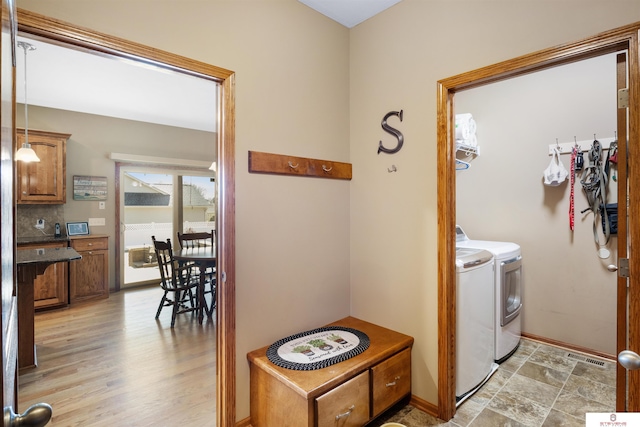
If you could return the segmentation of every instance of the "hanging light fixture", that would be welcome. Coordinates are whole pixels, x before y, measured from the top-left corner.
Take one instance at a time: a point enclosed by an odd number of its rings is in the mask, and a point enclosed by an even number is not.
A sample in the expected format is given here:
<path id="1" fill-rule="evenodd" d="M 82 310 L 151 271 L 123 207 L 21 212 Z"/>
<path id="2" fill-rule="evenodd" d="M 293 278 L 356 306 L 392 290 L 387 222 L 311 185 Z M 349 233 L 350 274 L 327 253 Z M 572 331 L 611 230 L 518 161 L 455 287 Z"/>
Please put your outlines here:
<path id="1" fill-rule="evenodd" d="M 21 41 L 16 44 L 24 50 L 24 90 L 25 96 L 24 100 L 25 132 L 25 140 L 21 147 L 17 152 L 15 156 L 16 161 L 29 162 L 41 162 L 35 151 L 31 147 L 28 137 L 28 114 L 27 91 L 27 50 L 36 50 L 35 46 Z"/>

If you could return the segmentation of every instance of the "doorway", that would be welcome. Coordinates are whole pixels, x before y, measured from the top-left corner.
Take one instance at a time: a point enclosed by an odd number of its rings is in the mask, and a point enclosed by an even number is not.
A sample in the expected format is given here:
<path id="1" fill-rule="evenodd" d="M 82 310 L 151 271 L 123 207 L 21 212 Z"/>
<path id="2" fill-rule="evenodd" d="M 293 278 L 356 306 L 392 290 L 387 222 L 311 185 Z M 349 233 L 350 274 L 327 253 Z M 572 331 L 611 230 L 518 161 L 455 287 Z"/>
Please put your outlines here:
<path id="1" fill-rule="evenodd" d="M 216 229 L 215 179 L 211 170 L 180 170 L 146 166 L 120 166 L 119 180 L 120 188 L 116 190 L 120 198 L 121 240 L 121 289 L 157 283 L 160 276 L 154 257 L 151 235 L 163 241 L 169 238 L 175 243 L 177 233 L 210 232 Z"/>
<path id="2" fill-rule="evenodd" d="M 18 10 L 18 31 L 54 42 L 68 45 L 84 50 L 152 64 L 171 70 L 219 82 L 221 110 L 218 117 L 219 125 L 217 139 L 217 169 L 216 176 L 218 200 L 218 214 L 217 219 L 219 248 L 217 261 L 220 286 L 216 314 L 217 335 L 216 356 L 218 376 L 216 380 L 216 425 L 220 427 L 235 426 L 235 244 L 235 199 L 234 190 L 235 184 L 234 160 L 235 154 L 235 74 L 231 71 L 187 58 L 52 19 L 24 10 Z"/>
<path id="3" fill-rule="evenodd" d="M 631 97 L 637 97 L 637 83 L 640 76 L 638 65 L 637 36 L 638 24 L 610 31 L 586 40 L 549 49 L 446 79 L 438 82 L 438 252 L 439 270 L 438 277 L 439 311 L 439 369 L 438 390 L 440 419 L 451 419 L 455 413 L 455 397 L 454 393 L 455 375 L 455 241 L 456 197 L 455 145 L 453 141 L 454 129 L 454 99 L 457 92 L 568 63 L 605 54 L 629 49 L 629 92 Z M 634 170 L 634 143 L 638 137 L 638 130 L 634 128 L 639 116 L 638 110 L 631 101 L 629 106 L 629 170 Z M 630 191 L 628 215 L 630 226 L 638 213 L 638 201 L 634 198 L 632 188 L 638 185 L 640 176 L 630 174 L 628 183 Z M 635 325 L 630 325 L 628 343 L 629 348 L 637 352 L 640 340 Z M 634 314 L 634 305 L 639 297 L 634 291 L 636 278 L 630 276 L 630 319 Z M 629 390 L 637 390 L 640 378 L 637 373 L 629 373 Z M 637 412 L 638 398 L 631 393 L 628 397 L 627 410 Z M 635 227 L 629 227 L 629 237 L 632 241 L 640 237 Z M 619 381 L 618 389 L 627 387 L 624 381 Z M 630 264 L 635 265 L 639 261 L 630 257 Z M 627 344 L 618 340 L 618 348 Z M 618 317 L 627 315 L 619 310 Z"/>
<path id="4" fill-rule="evenodd" d="M 606 357 L 616 354 L 616 307 L 615 276 L 606 268 L 617 261 L 617 236 L 611 235 L 606 245 L 601 224 L 596 224 L 599 241 L 608 252 L 600 257 L 593 236 L 594 221 L 599 222 L 601 218 L 592 214 L 580 179 L 588 177 L 582 173 L 591 163 L 589 154 L 595 139 L 600 143 L 602 171 L 616 135 L 616 52 L 457 92 L 455 102 L 456 113 L 473 113 L 477 126 L 479 156 L 465 156 L 471 167 L 456 173 L 456 220 L 471 239 L 513 242 L 522 247 L 523 267 L 523 330 L 533 338 L 549 339 Z M 570 173 L 558 186 L 544 185 L 543 172 L 555 158 L 548 151 L 557 145 L 560 149 L 558 159 L 569 173 L 573 146 L 579 146 L 584 159 L 584 168 L 574 174 L 573 190 Z M 603 189 L 607 204 L 617 203 L 618 165 L 609 162 L 609 174 Z M 570 228 L 569 210 L 571 197 L 574 201 L 574 230 Z M 465 155 L 459 149 L 457 158 Z"/>

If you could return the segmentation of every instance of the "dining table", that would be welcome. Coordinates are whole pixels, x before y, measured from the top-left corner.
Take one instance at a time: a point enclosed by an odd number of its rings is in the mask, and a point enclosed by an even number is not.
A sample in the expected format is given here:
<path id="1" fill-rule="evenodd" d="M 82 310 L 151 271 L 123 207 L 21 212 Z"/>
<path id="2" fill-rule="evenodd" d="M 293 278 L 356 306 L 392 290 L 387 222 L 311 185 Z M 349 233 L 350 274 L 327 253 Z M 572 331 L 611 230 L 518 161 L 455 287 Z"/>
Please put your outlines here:
<path id="1" fill-rule="evenodd" d="M 203 246 L 197 247 L 183 248 L 174 254 L 174 259 L 181 264 L 190 264 L 196 266 L 199 270 L 199 283 L 197 288 L 198 300 L 198 322 L 202 324 L 205 312 L 210 319 L 213 314 L 214 301 L 212 300 L 211 309 L 207 308 L 205 297 L 206 273 L 208 268 L 216 268 L 216 251 L 214 246 Z M 215 298 L 215 294 L 212 296 Z"/>

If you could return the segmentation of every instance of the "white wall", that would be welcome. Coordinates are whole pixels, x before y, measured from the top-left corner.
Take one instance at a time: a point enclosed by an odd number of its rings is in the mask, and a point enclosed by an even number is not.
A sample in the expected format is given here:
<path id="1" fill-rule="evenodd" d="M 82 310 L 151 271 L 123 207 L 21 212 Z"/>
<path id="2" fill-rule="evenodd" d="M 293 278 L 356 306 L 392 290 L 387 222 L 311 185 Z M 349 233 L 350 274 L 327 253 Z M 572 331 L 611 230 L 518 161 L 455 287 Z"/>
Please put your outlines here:
<path id="1" fill-rule="evenodd" d="M 594 134 L 601 139 L 615 136 L 617 104 L 615 53 L 604 56 L 582 61 L 458 93 L 455 98 L 456 112 L 472 112 L 479 126 L 478 134 L 481 155 L 472 160 L 469 170 L 457 172 L 457 220 L 471 239 L 510 241 L 520 244 L 523 252 L 523 331 L 547 338 L 611 354 L 616 354 L 616 275 L 605 268 L 610 264 L 617 264 L 616 237 L 608 245 L 612 250 L 609 258 L 601 259 L 597 256 L 592 229 L 594 215 L 580 213 L 588 204 L 577 174 L 575 184 L 575 232 L 570 231 L 568 218 L 570 191 L 569 177 L 560 187 L 543 186 L 543 171 L 549 164 L 548 145 L 558 142 L 589 141 L 581 147 L 589 150 Z M 607 190 L 609 203 L 617 202 L 617 182 L 611 181 Z M 561 154 L 561 161 L 569 172 L 571 153 Z M 585 165 L 589 164 L 588 153 L 584 153 Z"/>

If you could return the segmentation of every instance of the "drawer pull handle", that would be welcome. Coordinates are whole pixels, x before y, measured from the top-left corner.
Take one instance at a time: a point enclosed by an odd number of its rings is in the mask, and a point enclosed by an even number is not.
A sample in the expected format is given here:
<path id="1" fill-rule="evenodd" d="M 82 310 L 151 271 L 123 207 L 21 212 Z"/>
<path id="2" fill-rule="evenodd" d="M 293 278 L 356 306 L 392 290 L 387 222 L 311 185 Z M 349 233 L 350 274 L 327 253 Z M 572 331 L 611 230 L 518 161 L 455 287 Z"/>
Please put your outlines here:
<path id="1" fill-rule="evenodd" d="M 387 387 L 395 386 L 397 383 L 397 382 L 400 378 L 400 376 L 396 376 L 394 379 L 394 381 L 386 384 L 386 388 Z"/>
<path id="2" fill-rule="evenodd" d="M 352 412 L 355 408 L 355 405 L 351 405 L 348 409 L 347 412 L 335 416 L 336 421 L 342 419 L 340 418 L 348 417 Z"/>

